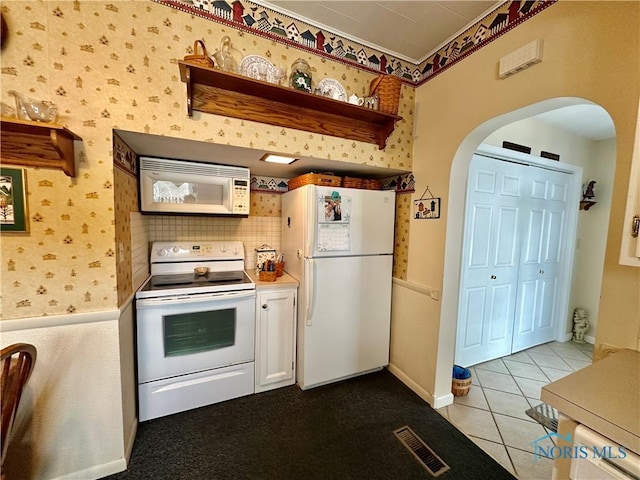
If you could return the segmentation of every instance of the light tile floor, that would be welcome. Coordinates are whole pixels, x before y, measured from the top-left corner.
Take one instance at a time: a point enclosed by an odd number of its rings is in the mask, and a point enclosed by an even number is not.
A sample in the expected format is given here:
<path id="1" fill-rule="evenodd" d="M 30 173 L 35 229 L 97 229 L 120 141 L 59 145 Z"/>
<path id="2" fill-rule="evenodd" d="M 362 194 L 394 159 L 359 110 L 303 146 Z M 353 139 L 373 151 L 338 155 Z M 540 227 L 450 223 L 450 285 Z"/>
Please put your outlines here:
<path id="1" fill-rule="evenodd" d="M 552 342 L 471 367 L 472 375 L 472 386 L 467 396 L 455 397 L 453 404 L 438 410 L 448 420 L 520 480 L 534 480 L 551 479 L 552 461 L 544 458 L 534 458 L 532 442 L 548 433 L 547 429 L 525 414 L 526 410 L 541 403 L 540 398 L 541 387 L 591 364 L 592 360 L 593 345 L 568 342 Z"/>

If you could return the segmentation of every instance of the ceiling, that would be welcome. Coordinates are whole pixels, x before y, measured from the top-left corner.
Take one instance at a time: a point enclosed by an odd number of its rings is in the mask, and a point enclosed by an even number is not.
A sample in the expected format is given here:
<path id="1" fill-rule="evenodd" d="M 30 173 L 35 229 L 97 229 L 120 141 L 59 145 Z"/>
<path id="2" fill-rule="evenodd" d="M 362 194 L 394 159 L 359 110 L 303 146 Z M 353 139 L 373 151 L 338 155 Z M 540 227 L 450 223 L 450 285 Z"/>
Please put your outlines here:
<path id="1" fill-rule="evenodd" d="M 420 63 L 467 27 L 504 2 L 500 1 L 430 1 L 408 0 L 385 1 L 281 1 L 256 1 L 279 12 L 402 59 L 416 64 Z"/>
<path id="2" fill-rule="evenodd" d="M 605 109 L 600 106 L 593 104 L 586 104 L 582 105 L 576 105 L 562 108 L 534 116 L 533 118 L 574 134 L 595 141 L 599 141 L 615 137 L 615 128 L 612 119 Z"/>

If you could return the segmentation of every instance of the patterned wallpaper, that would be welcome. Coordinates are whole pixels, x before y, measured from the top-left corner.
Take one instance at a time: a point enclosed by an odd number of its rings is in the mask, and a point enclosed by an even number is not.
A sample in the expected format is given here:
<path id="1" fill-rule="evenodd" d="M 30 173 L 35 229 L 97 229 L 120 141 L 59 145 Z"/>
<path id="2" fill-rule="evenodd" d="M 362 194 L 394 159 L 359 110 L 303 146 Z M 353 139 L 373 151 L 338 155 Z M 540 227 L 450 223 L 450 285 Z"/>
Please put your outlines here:
<path id="1" fill-rule="evenodd" d="M 309 51 L 357 68 L 378 73 L 392 74 L 413 85 L 423 84 L 441 72 L 556 2 L 558 0 L 506 0 L 426 58 L 418 64 L 397 58 L 374 47 L 357 42 L 328 30 L 323 26 L 314 25 L 248 0 L 152 0 L 160 3 L 226 25 L 247 31 L 302 50 Z"/>
<path id="2" fill-rule="evenodd" d="M 83 138 L 76 145 L 76 177 L 70 178 L 60 171 L 40 168 L 28 168 L 27 183 L 31 233 L 27 235 L 3 236 L 1 245 L 2 319 L 96 311 L 115 308 L 132 292 L 129 213 L 136 203 L 133 178 L 113 164 L 113 129 L 118 129 L 278 151 L 393 168 L 411 170 L 414 88 L 403 84 L 399 114 L 402 118 L 382 151 L 374 145 L 196 112 L 192 118 L 186 117 L 186 87 L 180 80 L 177 62 L 191 51 L 194 40 L 200 38 L 213 47 L 227 34 L 240 55 L 256 54 L 270 59 L 275 64 L 289 65 L 300 56 L 308 60 L 315 78 L 331 77 L 341 81 L 349 93 L 363 94 L 376 75 L 287 45 L 149 1 L 62 1 L 54 2 L 11 1 L 1 4 L 9 32 L 0 57 L 1 77 L 0 100 L 13 106 L 8 90 L 16 90 L 35 99 L 49 99 L 58 105 L 58 122 Z M 252 197 L 252 213 L 277 216 L 280 208 L 278 195 L 263 193 Z"/>

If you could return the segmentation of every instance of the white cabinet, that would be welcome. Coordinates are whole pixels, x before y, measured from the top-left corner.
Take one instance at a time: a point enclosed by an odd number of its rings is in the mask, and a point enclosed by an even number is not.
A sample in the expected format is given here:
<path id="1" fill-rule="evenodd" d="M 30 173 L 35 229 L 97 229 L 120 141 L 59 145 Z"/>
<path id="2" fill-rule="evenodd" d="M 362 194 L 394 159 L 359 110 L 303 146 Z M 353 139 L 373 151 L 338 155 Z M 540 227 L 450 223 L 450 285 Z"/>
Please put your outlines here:
<path id="1" fill-rule="evenodd" d="M 259 287 L 257 293 L 256 310 L 256 335 L 255 374 L 256 378 L 255 393 L 295 384 L 295 346 L 297 289 L 289 287 L 272 288 L 266 287 Z"/>

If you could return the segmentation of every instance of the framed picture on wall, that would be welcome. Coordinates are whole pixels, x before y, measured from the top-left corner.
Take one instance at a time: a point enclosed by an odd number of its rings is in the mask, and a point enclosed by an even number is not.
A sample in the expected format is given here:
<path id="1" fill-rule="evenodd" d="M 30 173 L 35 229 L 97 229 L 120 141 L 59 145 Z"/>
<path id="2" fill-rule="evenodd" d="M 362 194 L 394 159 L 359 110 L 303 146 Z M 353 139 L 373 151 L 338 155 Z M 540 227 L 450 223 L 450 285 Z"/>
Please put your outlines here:
<path id="1" fill-rule="evenodd" d="M 414 200 L 414 219 L 436 219 L 440 218 L 440 211 L 441 197 L 436 197 L 434 198 L 425 198 Z"/>
<path id="2" fill-rule="evenodd" d="M 26 173 L 24 169 L 16 168 L 8 168 L 2 167 L 0 170 L 0 232 L 4 234 L 7 233 L 28 233 L 29 229 L 26 186 Z"/>

